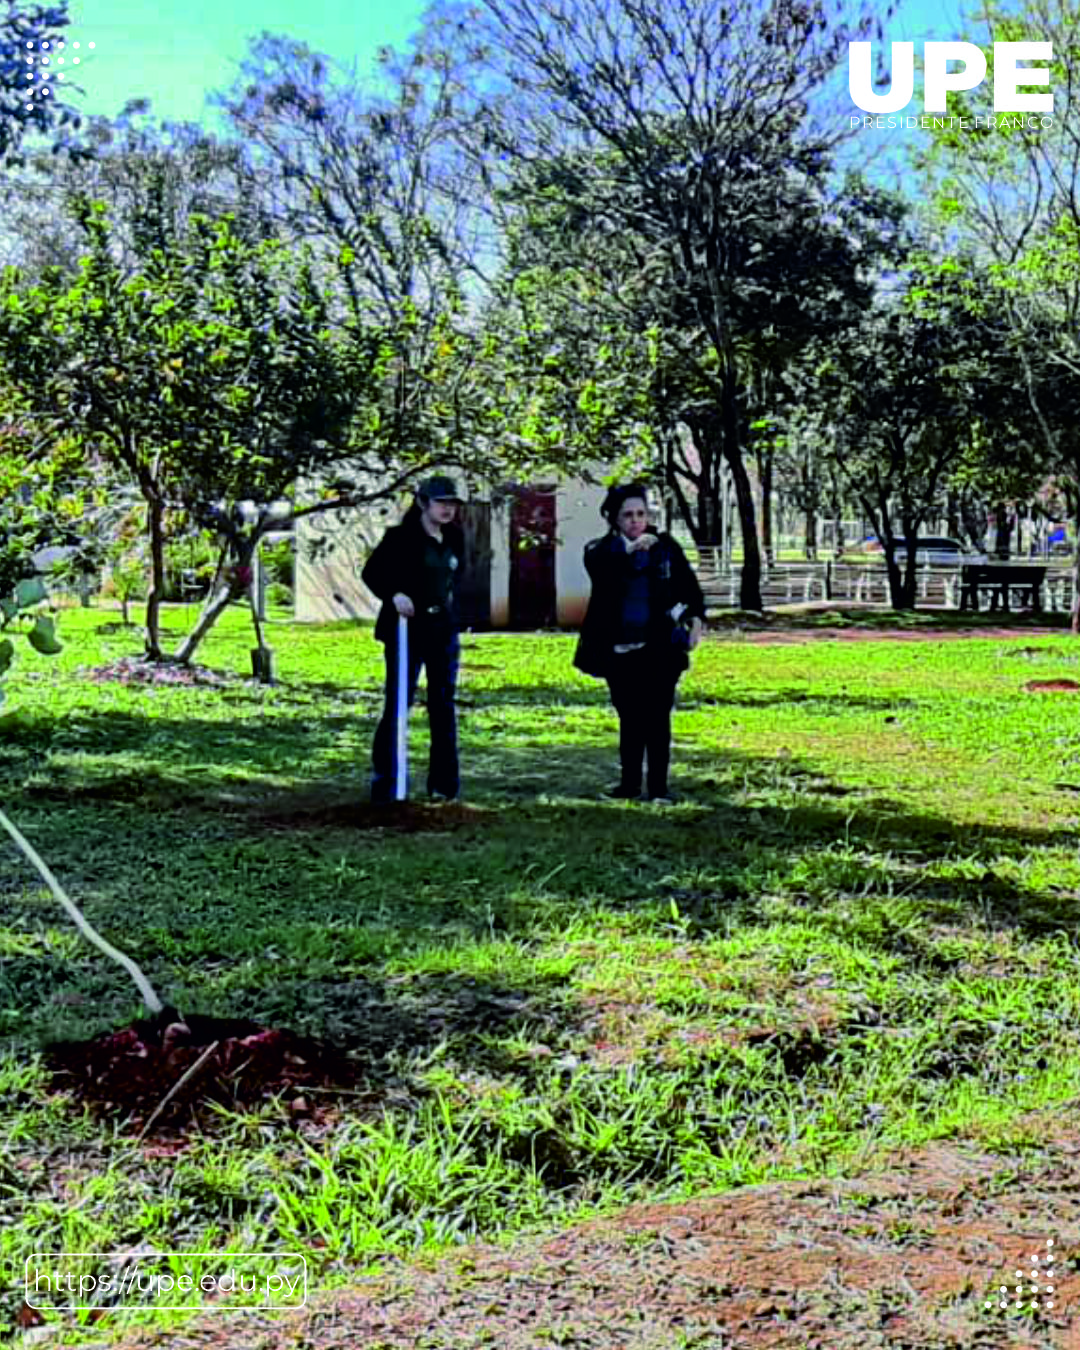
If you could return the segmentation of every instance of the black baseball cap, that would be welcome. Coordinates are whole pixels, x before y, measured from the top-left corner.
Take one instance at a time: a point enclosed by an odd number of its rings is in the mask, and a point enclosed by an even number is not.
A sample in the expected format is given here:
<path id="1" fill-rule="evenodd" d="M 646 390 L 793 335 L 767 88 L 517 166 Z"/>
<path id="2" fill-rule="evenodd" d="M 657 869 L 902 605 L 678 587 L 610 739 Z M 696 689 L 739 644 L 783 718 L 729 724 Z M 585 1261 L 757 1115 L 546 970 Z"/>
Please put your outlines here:
<path id="1" fill-rule="evenodd" d="M 426 479 L 420 483 L 417 489 L 417 495 L 429 501 L 438 500 L 451 500 L 459 502 L 463 500 L 453 479 L 447 476 L 436 475 Z"/>

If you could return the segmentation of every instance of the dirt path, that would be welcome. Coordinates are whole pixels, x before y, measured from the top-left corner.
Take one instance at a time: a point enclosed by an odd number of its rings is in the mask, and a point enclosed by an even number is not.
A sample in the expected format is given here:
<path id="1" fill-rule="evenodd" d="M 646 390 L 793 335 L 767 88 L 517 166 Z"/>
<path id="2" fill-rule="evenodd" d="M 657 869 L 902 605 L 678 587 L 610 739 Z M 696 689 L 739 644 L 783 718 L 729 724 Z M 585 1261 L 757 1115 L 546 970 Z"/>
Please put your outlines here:
<path id="1" fill-rule="evenodd" d="M 379 1276 L 338 1292 L 314 1295 L 308 1307 L 273 1324 L 258 1314 L 219 1315 L 124 1343 L 125 1348 L 190 1350 L 527 1350 L 569 1345 L 579 1350 L 764 1350 L 932 1350 L 1007 1347 L 1031 1350 L 1080 1350 L 1080 1135 L 1064 1128 L 1072 1107 L 1044 1127 L 1037 1155 L 989 1156 L 966 1144 L 942 1145 L 901 1156 L 888 1172 L 849 1180 L 757 1186 L 694 1202 L 636 1207 L 615 1218 L 581 1224 L 552 1237 L 520 1239 L 508 1247 L 472 1246 L 436 1262 L 394 1262 Z M 1038 1310 L 1015 1311 L 1016 1271 L 1024 1271 L 1024 1302 L 1031 1301 L 1031 1258 L 1037 1254 L 1041 1271 L 1052 1254 L 1058 1278 L 1039 1275 Z M 1008 1285 L 1008 1310 L 999 1307 L 1002 1284 Z"/>

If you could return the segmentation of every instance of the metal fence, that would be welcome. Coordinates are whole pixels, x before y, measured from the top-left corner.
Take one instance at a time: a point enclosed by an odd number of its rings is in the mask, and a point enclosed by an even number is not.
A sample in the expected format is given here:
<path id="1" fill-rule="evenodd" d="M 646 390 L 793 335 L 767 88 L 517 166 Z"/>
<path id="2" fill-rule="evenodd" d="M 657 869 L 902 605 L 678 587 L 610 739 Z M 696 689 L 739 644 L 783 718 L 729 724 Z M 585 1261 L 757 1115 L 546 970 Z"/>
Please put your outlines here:
<path id="1" fill-rule="evenodd" d="M 777 563 L 762 570 L 762 601 L 765 606 L 820 601 L 890 603 L 887 573 L 883 563 L 842 563 L 828 561 Z M 708 604 L 714 607 L 738 608 L 741 568 L 723 562 L 719 549 L 701 548 L 697 550 L 696 571 Z M 960 609 L 961 565 L 924 565 L 917 569 L 916 603 Z M 1070 611 L 1073 603 L 1073 569 L 1070 565 L 1047 567 L 1042 592 L 1044 611 Z"/>

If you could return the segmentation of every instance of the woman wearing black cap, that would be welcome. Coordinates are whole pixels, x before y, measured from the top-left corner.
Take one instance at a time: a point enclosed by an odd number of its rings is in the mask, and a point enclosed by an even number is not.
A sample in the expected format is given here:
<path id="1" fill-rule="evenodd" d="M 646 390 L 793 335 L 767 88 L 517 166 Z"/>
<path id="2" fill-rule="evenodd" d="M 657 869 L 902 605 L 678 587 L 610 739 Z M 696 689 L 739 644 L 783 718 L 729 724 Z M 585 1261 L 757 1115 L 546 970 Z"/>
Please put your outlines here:
<path id="1" fill-rule="evenodd" d="M 436 475 L 419 484 L 415 501 L 398 525 L 388 529 L 363 569 L 362 580 L 383 603 L 376 623 L 375 636 L 385 646 L 386 672 L 385 707 L 373 743 L 372 802 L 383 804 L 394 799 L 397 709 L 397 640 L 399 615 L 408 620 L 407 704 L 412 706 L 421 665 L 426 668 L 430 750 L 427 790 L 433 801 L 456 799 L 460 788 L 454 699 L 460 652 L 455 601 L 456 588 L 463 568 L 464 542 L 462 531 L 452 522 L 461 499 L 453 479 Z"/>
<path id="2" fill-rule="evenodd" d="M 660 804 L 672 803 L 667 784 L 671 733 L 671 715 L 677 682 L 689 665 L 688 652 L 699 643 L 704 621 L 704 599 L 698 582 L 678 542 L 669 534 L 652 532 L 648 518 L 647 490 L 640 482 L 612 488 L 600 509 L 610 527 L 609 534 L 586 545 L 584 559 L 593 587 L 573 664 L 587 674 L 606 679 L 620 722 L 621 782 L 606 795 L 627 799 L 641 798 L 643 761 L 647 759 L 647 798 Z"/>

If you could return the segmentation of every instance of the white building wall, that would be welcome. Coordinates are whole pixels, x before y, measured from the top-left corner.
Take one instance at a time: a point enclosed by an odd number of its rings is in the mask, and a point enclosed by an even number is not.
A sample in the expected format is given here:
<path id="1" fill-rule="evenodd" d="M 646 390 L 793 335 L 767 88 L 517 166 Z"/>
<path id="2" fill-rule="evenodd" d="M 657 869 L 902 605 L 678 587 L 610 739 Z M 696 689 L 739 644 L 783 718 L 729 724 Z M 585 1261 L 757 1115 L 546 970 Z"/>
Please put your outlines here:
<path id="1" fill-rule="evenodd" d="M 361 571 L 373 547 L 398 512 L 385 513 L 369 510 L 328 514 L 321 517 L 301 517 L 296 523 L 295 589 L 295 618 L 305 622 L 322 622 L 354 618 L 376 618 L 380 605 L 360 580 Z M 335 543 L 334 551 L 314 561 L 309 560 L 307 544 L 318 535 L 331 538 Z"/>
<path id="2" fill-rule="evenodd" d="M 511 499 L 500 498 L 492 503 L 490 522 L 491 572 L 490 588 L 490 623 L 493 628 L 506 628 L 510 621 L 510 608 L 509 601 L 511 566 L 510 541 Z"/>
<path id="3" fill-rule="evenodd" d="M 590 582 L 584 566 L 583 554 L 586 543 L 606 532 L 606 527 L 598 509 L 608 490 L 604 487 L 572 482 L 557 489 L 556 508 L 556 531 L 558 539 L 555 562 L 556 608 L 558 625 L 578 628 L 584 616 L 590 592 Z"/>

